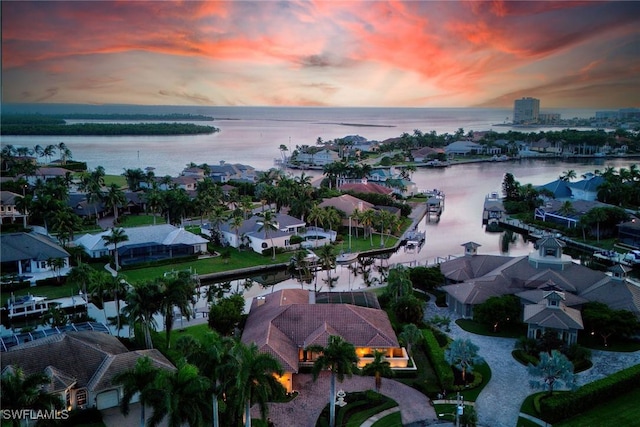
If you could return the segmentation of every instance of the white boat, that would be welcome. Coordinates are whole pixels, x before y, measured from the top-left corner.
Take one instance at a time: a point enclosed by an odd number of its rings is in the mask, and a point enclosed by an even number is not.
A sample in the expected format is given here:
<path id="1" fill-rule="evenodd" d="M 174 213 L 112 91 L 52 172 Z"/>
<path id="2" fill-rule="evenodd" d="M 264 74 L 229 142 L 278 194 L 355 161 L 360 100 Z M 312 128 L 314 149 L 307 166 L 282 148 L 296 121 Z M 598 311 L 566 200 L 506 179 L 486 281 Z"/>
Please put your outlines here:
<path id="1" fill-rule="evenodd" d="M 640 250 L 632 250 L 628 252 L 623 256 L 623 260 L 633 265 L 640 264 Z"/>
<path id="2" fill-rule="evenodd" d="M 50 300 L 45 297 L 39 296 L 28 295 L 20 297 L 11 297 L 8 301 L 6 306 L 2 308 L 6 315 L 9 319 L 33 317 L 41 316 L 48 311 L 50 307 L 57 307 L 64 310 L 74 308 L 82 307 L 88 304 L 82 295 L 75 296 Z"/>

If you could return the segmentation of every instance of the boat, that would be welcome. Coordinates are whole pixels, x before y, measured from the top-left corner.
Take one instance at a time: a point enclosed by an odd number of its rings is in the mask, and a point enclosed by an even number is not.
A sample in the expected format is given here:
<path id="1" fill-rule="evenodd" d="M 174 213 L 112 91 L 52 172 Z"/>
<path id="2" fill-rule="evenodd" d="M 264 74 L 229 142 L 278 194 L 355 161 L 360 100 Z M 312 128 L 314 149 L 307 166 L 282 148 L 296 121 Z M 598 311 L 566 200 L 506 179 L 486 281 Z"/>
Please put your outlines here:
<path id="1" fill-rule="evenodd" d="M 75 296 L 50 300 L 42 296 L 29 295 L 18 297 L 12 296 L 8 301 L 6 306 L 2 307 L 3 315 L 10 319 L 14 319 L 34 317 L 38 317 L 44 314 L 52 307 L 57 307 L 63 310 L 71 309 L 75 309 L 79 307 L 84 307 L 88 304 L 82 295 Z"/>
<path id="2" fill-rule="evenodd" d="M 623 260 L 625 261 L 632 265 L 640 265 L 640 250 L 632 250 L 623 255 Z"/>
<path id="3" fill-rule="evenodd" d="M 358 253 L 340 253 L 336 258 L 336 263 L 339 264 L 349 264 L 357 260 L 358 257 Z"/>
<path id="4" fill-rule="evenodd" d="M 434 168 L 442 168 L 450 166 L 450 162 L 446 161 L 442 161 L 435 159 L 425 163 L 424 166 Z"/>

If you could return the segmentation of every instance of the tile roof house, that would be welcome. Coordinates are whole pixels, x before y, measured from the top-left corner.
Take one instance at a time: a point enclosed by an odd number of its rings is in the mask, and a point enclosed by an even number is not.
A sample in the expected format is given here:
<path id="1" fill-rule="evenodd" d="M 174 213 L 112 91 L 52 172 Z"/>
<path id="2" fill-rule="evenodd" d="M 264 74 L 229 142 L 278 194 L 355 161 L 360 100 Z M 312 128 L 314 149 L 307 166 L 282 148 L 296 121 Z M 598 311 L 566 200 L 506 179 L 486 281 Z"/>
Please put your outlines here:
<path id="1" fill-rule="evenodd" d="M 118 244 L 119 262 L 124 265 L 151 260 L 164 259 L 197 254 L 206 252 L 208 240 L 195 234 L 169 224 L 162 224 L 140 227 L 124 228 L 125 233 L 128 237 L 127 241 Z M 86 234 L 75 240 L 76 245 L 81 246 L 90 257 L 97 258 L 109 255 L 114 249 L 114 245 L 107 245 L 103 237 L 112 234 L 110 229 L 97 234 Z"/>
<path id="2" fill-rule="evenodd" d="M 440 268 L 445 277 L 447 283 L 442 289 L 447 293 L 447 303 L 451 311 L 468 318 L 473 317 L 473 306 L 484 302 L 491 297 L 513 294 L 519 297 L 523 305 L 540 302 L 549 291 L 563 292 L 563 306 L 579 308 L 586 301 L 596 301 L 601 302 L 616 310 L 626 309 L 640 317 L 640 284 L 626 277 L 628 270 L 619 266 L 611 268 L 608 273 L 592 270 L 585 266 L 574 263 L 570 257 L 562 253 L 565 243 L 552 237 L 546 237 L 537 242 L 538 249 L 526 256 L 514 257 L 486 255 L 479 255 L 474 251 L 468 250 L 465 256 L 441 263 Z M 531 309 L 527 312 L 532 315 Z"/>
<path id="3" fill-rule="evenodd" d="M 372 194 L 377 194 L 390 195 L 394 192 L 392 188 L 371 182 L 363 178 L 362 181 L 358 183 L 345 183 L 341 184 L 338 188 L 340 191 L 353 193 Z"/>
<path id="4" fill-rule="evenodd" d="M 386 312 L 380 309 L 376 299 L 374 304 L 367 303 L 367 307 L 346 303 L 337 303 L 329 302 L 325 295 L 302 289 L 286 289 L 253 299 L 241 341 L 246 344 L 255 343 L 261 351 L 271 354 L 282 364 L 285 374 L 280 380 L 288 391 L 292 391 L 292 375 L 297 374 L 301 367 L 312 365 L 318 355 L 307 350 L 309 346 L 325 346 L 330 335 L 339 336 L 354 345 L 359 359 L 358 366 L 362 367 L 371 361 L 375 349 L 385 352 L 385 356 L 393 368 L 406 368 L 409 359 L 405 350 L 399 344 Z M 350 302 L 357 298 L 362 292 L 332 293 L 343 295 Z M 376 298 L 371 294 L 365 292 L 367 299 Z"/>
<path id="5" fill-rule="evenodd" d="M 66 407 L 77 408 L 91 408 L 104 409 L 117 406 L 120 402 L 121 387 L 111 383 L 114 375 L 134 367 L 137 360 L 141 357 L 149 357 L 155 366 L 162 369 L 176 369 L 157 349 L 130 351 L 115 337 L 101 332 L 81 331 L 54 335 L 18 345 L 1 354 L 1 367 L 3 375 L 8 369 L 20 367 L 26 375 L 44 373 L 50 377 L 49 392 L 59 394 Z"/>
<path id="6" fill-rule="evenodd" d="M 38 278 L 52 277 L 56 274 L 48 264 L 47 260 L 52 259 L 63 259 L 66 266 L 57 273 L 65 275 L 69 265 L 69 253 L 58 244 L 46 236 L 36 233 L 27 233 L 21 232 L 16 233 L 0 234 L 0 259 L 2 274 L 7 274 L 14 273 L 19 275 L 30 274 L 37 274 Z"/>
<path id="7" fill-rule="evenodd" d="M 541 338 L 547 330 L 554 331 L 560 331 L 562 341 L 570 345 L 575 344 L 577 340 L 578 331 L 584 329 L 582 318 L 580 310 L 568 307 L 564 304 L 565 293 L 556 290 L 552 290 L 545 293 L 540 301 L 535 304 L 528 304 L 524 306 L 523 320 L 528 326 L 527 337 L 536 339 Z"/>

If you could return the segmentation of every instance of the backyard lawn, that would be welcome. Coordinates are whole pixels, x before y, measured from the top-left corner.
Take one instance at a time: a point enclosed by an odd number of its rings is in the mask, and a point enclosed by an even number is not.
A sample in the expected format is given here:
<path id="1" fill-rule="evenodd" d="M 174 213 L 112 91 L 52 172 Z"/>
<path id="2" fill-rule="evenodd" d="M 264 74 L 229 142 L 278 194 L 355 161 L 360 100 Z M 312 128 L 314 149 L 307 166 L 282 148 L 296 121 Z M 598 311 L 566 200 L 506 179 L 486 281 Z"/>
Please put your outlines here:
<path id="1" fill-rule="evenodd" d="M 594 407 L 586 413 L 573 417 L 566 421 L 554 424 L 554 427 L 587 427 L 591 426 L 604 427 L 632 426 L 637 425 L 640 418 L 640 405 L 636 404 L 640 401 L 640 387 L 633 391 L 620 396 L 603 404 Z"/>

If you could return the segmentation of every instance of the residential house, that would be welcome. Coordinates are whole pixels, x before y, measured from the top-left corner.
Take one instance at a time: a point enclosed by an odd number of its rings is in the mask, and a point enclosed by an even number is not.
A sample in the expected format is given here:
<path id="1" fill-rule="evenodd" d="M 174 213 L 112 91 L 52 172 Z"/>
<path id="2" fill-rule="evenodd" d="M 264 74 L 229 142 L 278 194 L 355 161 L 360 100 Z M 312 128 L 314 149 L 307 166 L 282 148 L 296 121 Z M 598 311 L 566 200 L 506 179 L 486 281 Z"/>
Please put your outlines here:
<path id="1" fill-rule="evenodd" d="M 335 162 L 340 161 L 340 157 L 338 152 L 331 150 L 327 149 L 323 149 L 317 152 L 304 145 L 297 153 L 296 157 L 291 159 L 293 163 L 294 162 L 308 165 L 323 166 Z"/>
<path id="2" fill-rule="evenodd" d="M 536 152 L 547 154 L 555 154 L 557 155 L 562 153 L 563 149 L 561 142 L 553 142 L 549 141 L 545 138 L 541 138 L 540 140 L 535 141 L 530 144 L 529 149 Z"/>
<path id="3" fill-rule="evenodd" d="M 100 410 L 115 407 L 120 404 L 123 392 L 122 387 L 113 383 L 113 376 L 133 368 L 140 357 L 149 357 L 156 368 L 171 370 L 176 369 L 169 360 L 156 349 L 129 351 L 117 338 L 106 333 L 90 331 L 79 331 L 53 335 L 18 345 L 2 353 L 1 364 L 3 376 L 8 371 L 19 368 L 27 375 L 38 374 L 46 374 L 51 380 L 47 387 L 47 391 L 60 396 L 67 409 L 77 409 L 96 408 Z M 135 395 L 132 402 L 137 402 L 139 396 Z"/>
<path id="4" fill-rule="evenodd" d="M 370 182 L 365 178 L 358 183 L 344 183 L 339 185 L 338 189 L 343 192 L 367 194 L 373 193 L 374 194 L 392 195 L 394 191 L 392 188 L 371 182 Z"/>
<path id="5" fill-rule="evenodd" d="M 343 195 L 331 198 L 325 199 L 318 206 L 322 208 L 332 207 L 344 213 L 345 217 L 341 223 L 345 226 L 349 226 L 349 218 L 353 216 L 357 212 L 363 212 L 367 210 L 372 209 L 374 205 L 368 202 L 364 201 L 349 194 L 343 194 Z M 352 221 L 352 226 L 360 226 L 356 221 Z"/>
<path id="6" fill-rule="evenodd" d="M 448 157 L 459 155 L 463 155 L 462 156 L 478 154 L 499 155 L 502 151 L 500 147 L 491 147 L 479 144 L 472 141 L 463 140 L 459 140 L 451 143 L 445 146 L 444 150 Z"/>
<path id="7" fill-rule="evenodd" d="M 534 214 L 535 219 L 558 224 L 570 228 L 575 228 L 582 217 L 592 209 L 598 207 L 614 207 L 597 201 L 574 200 L 570 200 L 571 208 L 568 212 L 565 208 L 566 201 L 553 199 L 547 201 L 541 206 L 535 209 Z"/>
<path id="8" fill-rule="evenodd" d="M 473 318 L 473 306 L 484 302 L 490 297 L 510 294 L 517 295 L 525 306 L 533 301 L 540 304 L 544 297 L 543 291 L 555 290 L 563 293 L 563 306 L 579 308 L 581 304 L 587 301 L 596 301 L 601 302 L 616 310 L 622 309 L 629 310 L 640 318 L 640 284 L 630 279 L 626 273 L 614 267 L 607 273 L 593 270 L 573 262 L 569 256 L 563 254 L 564 243 L 552 237 L 546 237 L 537 242 L 538 249 L 526 256 L 514 257 L 486 255 L 479 255 L 476 251 L 478 245 L 471 242 L 465 244 L 465 256 L 442 263 L 440 268 L 447 282 L 443 289 L 447 294 L 447 302 L 450 310 L 464 317 Z M 533 325 L 540 319 L 533 314 L 544 311 L 539 308 L 526 310 Z"/>
<path id="9" fill-rule="evenodd" d="M 618 225 L 618 239 L 620 243 L 624 244 L 633 248 L 640 249 L 640 221 L 634 218 L 630 221 L 625 222 Z"/>
<path id="10" fill-rule="evenodd" d="M 577 343 L 578 331 L 584 329 L 582 318 L 580 310 L 568 307 L 564 302 L 565 298 L 565 293 L 557 290 L 552 290 L 545 293 L 542 299 L 538 302 L 534 304 L 528 304 L 524 306 L 523 320 L 528 326 L 527 337 L 535 339 L 541 338 L 545 333 L 551 332 L 556 334 L 564 342 L 568 345 L 572 345 Z"/>
<path id="11" fill-rule="evenodd" d="M 24 196 L 8 191 L 4 191 L 0 191 L 0 224 L 4 224 L 8 222 L 14 223 L 16 219 L 21 219 L 25 228 L 28 215 L 28 212 L 22 212 L 17 209 L 17 199 Z"/>
<path id="12" fill-rule="evenodd" d="M 585 175 L 585 179 L 575 182 L 568 182 L 567 184 L 574 199 L 593 201 L 597 199 L 598 189 L 605 181 L 604 177 L 594 175 L 590 173 Z"/>
<path id="13" fill-rule="evenodd" d="M 441 154 L 445 154 L 445 150 L 441 148 L 424 147 L 411 151 L 411 156 L 416 163 L 422 163 L 437 157 Z"/>
<path id="14" fill-rule="evenodd" d="M 237 163 L 238 164 L 231 164 L 221 160 L 219 165 L 210 165 L 210 178 L 215 182 L 225 183 L 230 181 L 257 182 L 257 173 L 254 167 Z"/>
<path id="15" fill-rule="evenodd" d="M 207 239 L 169 224 L 161 224 L 141 227 L 125 228 L 124 231 L 128 238 L 127 241 L 119 243 L 117 247 L 120 265 L 126 265 L 149 261 L 193 255 L 207 252 Z M 75 240 L 75 244 L 82 247 L 91 258 L 97 258 L 110 255 L 114 250 L 114 245 L 107 245 L 103 237 L 111 235 L 111 230 L 107 230 L 97 234 L 86 234 Z"/>
<path id="16" fill-rule="evenodd" d="M 46 181 L 58 178 L 65 178 L 68 174 L 72 176 L 73 172 L 67 169 L 58 167 L 39 167 L 33 174 L 24 176 L 27 182 L 30 186 L 34 186 L 38 180 Z"/>
<path id="17" fill-rule="evenodd" d="M 10 274 L 27 275 L 31 276 L 34 283 L 36 279 L 43 279 L 49 277 L 54 277 L 56 274 L 63 275 L 69 270 L 69 253 L 58 244 L 48 237 L 37 233 L 28 233 L 20 232 L 16 233 L 0 234 L 0 256 L 1 270 L 3 275 Z M 47 261 L 53 259 L 64 259 L 64 267 L 59 271 L 54 271 Z"/>
<path id="18" fill-rule="evenodd" d="M 299 373 L 301 368 L 312 366 L 319 355 L 308 348 L 312 346 L 327 346 L 329 336 L 340 336 L 346 341 L 354 345 L 359 360 L 357 364 L 360 368 L 373 360 L 374 350 L 383 351 L 386 359 L 394 369 L 408 368 L 409 358 L 405 349 L 401 347 L 385 311 L 381 309 L 374 294 L 367 292 L 334 292 L 320 293 L 299 289 L 285 289 L 253 299 L 241 340 L 245 344 L 255 343 L 261 351 L 272 355 L 279 361 L 285 371 L 284 375 L 278 378 L 287 391 L 291 393 L 293 376 Z"/>
<path id="19" fill-rule="evenodd" d="M 305 221 L 299 219 L 282 213 L 275 213 L 275 229 L 269 229 L 264 226 L 263 216 L 255 215 L 248 219 L 243 221 L 240 227 L 236 230 L 233 226 L 232 220 L 223 223 L 219 226 L 222 241 L 226 244 L 232 247 L 237 248 L 244 244 L 250 247 L 257 253 L 261 253 L 266 249 L 272 248 L 272 246 L 284 248 L 292 248 L 290 241 L 291 237 L 296 234 L 302 233 L 306 225 Z"/>

